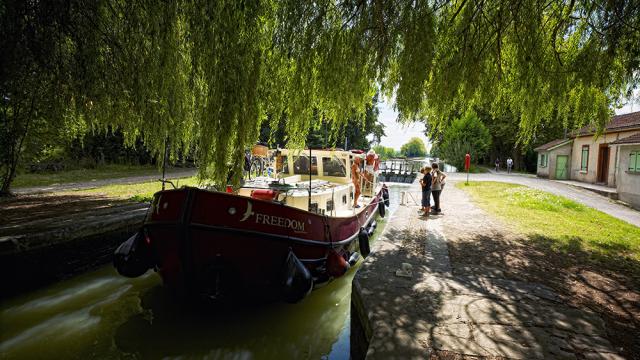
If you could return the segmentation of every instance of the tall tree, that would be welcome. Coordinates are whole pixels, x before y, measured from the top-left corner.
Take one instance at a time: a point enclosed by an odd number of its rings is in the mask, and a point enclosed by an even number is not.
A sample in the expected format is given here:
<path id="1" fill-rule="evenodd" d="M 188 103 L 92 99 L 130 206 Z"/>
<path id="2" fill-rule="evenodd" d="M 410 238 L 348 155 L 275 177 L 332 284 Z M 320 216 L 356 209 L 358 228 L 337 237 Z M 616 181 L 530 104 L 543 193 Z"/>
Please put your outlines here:
<path id="1" fill-rule="evenodd" d="M 487 102 L 494 116 L 508 108 L 519 121 L 519 136 L 524 143 L 537 135 L 543 118 L 561 122 L 571 116 L 602 128 L 609 116 L 609 107 L 638 85 L 640 57 L 640 11 L 637 0 L 536 1 L 505 2 L 501 0 L 470 1 L 288 0 L 235 1 L 83 0 L 8 0 L 0 4 L 0 49 L 0 95 L 5 132 L 2 141 L 13 141 L 17 134 L 29 134 L 35 112 L 49 123 L 64 122 L 97 129 L 121 128 L 129 145 L 140 136 L 152 154 L 162 154 L 166 138 L 170 139 L 172 157 L 186 148 L 195 148 L 201 176 L 224 182 L 231 169 L 239 177 L 244 148 L 258 139 L 260 125 L 269 115 L 287 117 L 284 125 L 290 146 L 303 146 L 315 115 L 325 120 L 336 137 L 353 113 L 362 114 L 379 85 L 386 96 L 394 95 L 401 120 L 428 119 L 430 128 L 444 127 L 454 109 Z M 18 140 L 3 157 L 17 159 L 22 149 Z"/>
<path id="2" fill-rule="evenodd" d="M 424 143 L 421 139 L 417 137 L 413 137 L 406 143 L 401 146 L 400 152 L 403 156 L 410 157 L 423 157 L 427 155 L 426 147 Z"/>
<path id="3" fill-rule="evenodd" d="M 469 111 L 462 116 L 454 120 L 444 132 L 440 143 L 438 144 L 439 154 L 444 160 L 461 170 L 464 166 L 465 154 L 469 153 L 473 163 L 477 163 L 479 158 L 483 158 L 489 149 L 491 142 L 491 136 L 488 129 L 484 125 L 475 112 Z"/>
<path id="4" fill-rule="evenodd" d="M 390 158 L 392 158 L 398 155 L 398 153 L 394 148 L 382 146 L 383 145 L 377 145 L 373 147 L 373 149 L 380 158 L 382 160 L 386 160 Z"/>

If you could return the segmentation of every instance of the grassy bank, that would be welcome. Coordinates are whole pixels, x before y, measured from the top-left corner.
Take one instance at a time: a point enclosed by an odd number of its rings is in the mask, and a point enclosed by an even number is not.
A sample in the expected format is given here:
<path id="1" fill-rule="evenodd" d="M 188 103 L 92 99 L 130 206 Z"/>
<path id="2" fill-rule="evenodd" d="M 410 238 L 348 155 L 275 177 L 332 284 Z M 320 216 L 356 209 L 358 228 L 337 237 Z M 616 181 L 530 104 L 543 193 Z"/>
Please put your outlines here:
<path id="1" fill-rule="evenodd" d="M 12 184 L 13 188 L 44 186 L 56 184 L 68 183 L 85 182 L 97 180 L 121 178 L 127 177 L 159 174 L 160 173 L 157 167 L 150 165 L 125 165 L 112 164 L 108 165 L 104 165 L 94 169 L 84 169 L 68 170 L 56 172 L 34 173 L 19 173 Z"/>
<path id="2" fill-rule="evenodd" d="M 141 202 L 146 202 L 151 200 L 154 193 L 162 189 L 162 184 L 158 180 L 133 184 L 121 184 L 104 186 L 91 189 L 84 190 L 68 191 L 57 193 L 59 195 L 95 195 Z M 192 177 L 176 179 L 169 179 L 178 187 L 186 185 L 189 186 L 194 186 L 198 184 L 196 176 Z M 171 185 L 167 184 L 165 188 L 170 189 Z"/>
<path id="3" fill-rule="evenodd" d="M 574 256 L 587 254 L 589 260 L 606 263 L 616 267 L 623 267 L 638 272 L 640 264 L 640 228 L 606 214 L 563 197 L 519 185 L 495 182 L 470 182 L 468 186 L 461 182 L 455 186 L 469 193 L 474 201 L 486 211 L 500 218 L 533 241 L 542 243 L 553 249 Z"/>

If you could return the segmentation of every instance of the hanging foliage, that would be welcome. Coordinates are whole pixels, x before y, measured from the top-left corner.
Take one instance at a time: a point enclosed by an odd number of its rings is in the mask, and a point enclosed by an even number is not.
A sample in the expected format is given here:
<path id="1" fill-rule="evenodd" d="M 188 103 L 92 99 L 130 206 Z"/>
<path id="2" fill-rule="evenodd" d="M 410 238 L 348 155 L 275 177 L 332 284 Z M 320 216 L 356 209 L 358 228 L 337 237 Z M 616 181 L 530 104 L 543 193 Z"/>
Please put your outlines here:
<path id="1" fill-rule="evenodd" d="M 330 127 L 333 138 L 354 112 L 362 115 L 376 90 L 394 98 L 401 120 L 423 120 L 435 131 L 443 126 L 452 113 L 468 105 L 489 103 L 494 116 L 507 111 L 519 120 L 519 139 L 525 143 L 537 133 L 543 120 L 566 121 L 570 116 L 602 127 L 609 116 L 609 108 L 638 85 L 640 57 L 640 10 L 637 1 L 559 1 L 443 0 L 421 1 L 358 0 L 159 1 L 155 0 L 63 0 L 33 1 L 9 0 L 0 5 L 2 40 L 0 91 L 4 126 L 1 138 L 14 148 L 2 157 L 3 174 L 22 146 L 11 133 L 28 134 L 30 115 L 23 111 L 32 99 L 41 120 L 77 129 L 121 129 L 129 145 L 141 137 L 146 147 L 155 155 L 162 154 L 167 140 L 172 155 L 195 148 L 201 177 L 223 183 L 231 171 L 238 181 L 243 150 L 257 140 L 261 123 L 268 120 L 274 130 L 283 118 L 289 146 L 302 147 L 315 115 Z"/>

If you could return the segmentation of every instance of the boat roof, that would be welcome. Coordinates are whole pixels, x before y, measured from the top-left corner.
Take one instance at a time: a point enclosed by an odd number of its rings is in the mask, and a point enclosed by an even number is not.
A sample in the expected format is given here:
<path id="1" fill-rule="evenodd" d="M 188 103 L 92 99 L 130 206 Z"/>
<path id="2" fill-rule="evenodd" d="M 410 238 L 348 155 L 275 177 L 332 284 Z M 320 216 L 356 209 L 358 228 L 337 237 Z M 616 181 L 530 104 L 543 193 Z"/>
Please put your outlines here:
<path id="1" fill-rule="evenodd" d="M 355 153 L 350 150 L 348 151 L 340 149 L 310 149 L 312 150 L 306 149 L 278 149 L 282 155 L 305 156 L 309 156 L 309 151 L 311 151 L 311 156 L 330 157 L 334 156 L 339 157 L 364 157 L 367 153 Z"/>

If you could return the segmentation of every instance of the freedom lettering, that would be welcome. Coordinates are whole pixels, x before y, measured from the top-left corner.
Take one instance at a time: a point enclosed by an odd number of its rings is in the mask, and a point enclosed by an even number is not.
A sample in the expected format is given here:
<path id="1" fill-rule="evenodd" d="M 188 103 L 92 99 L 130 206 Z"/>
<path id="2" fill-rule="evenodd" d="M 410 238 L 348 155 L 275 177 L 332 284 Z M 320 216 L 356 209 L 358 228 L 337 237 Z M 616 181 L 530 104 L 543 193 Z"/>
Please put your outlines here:
<path id="1" fill-rule="evenodd" d="M 273 215 L 269 215 L 258 213 L 256 215 L 256 223 L 266 224 L 268 225 L 291 229 L 298 232 L 304 232 L 304 222 L 287 218 L 277 216 Z"/>

